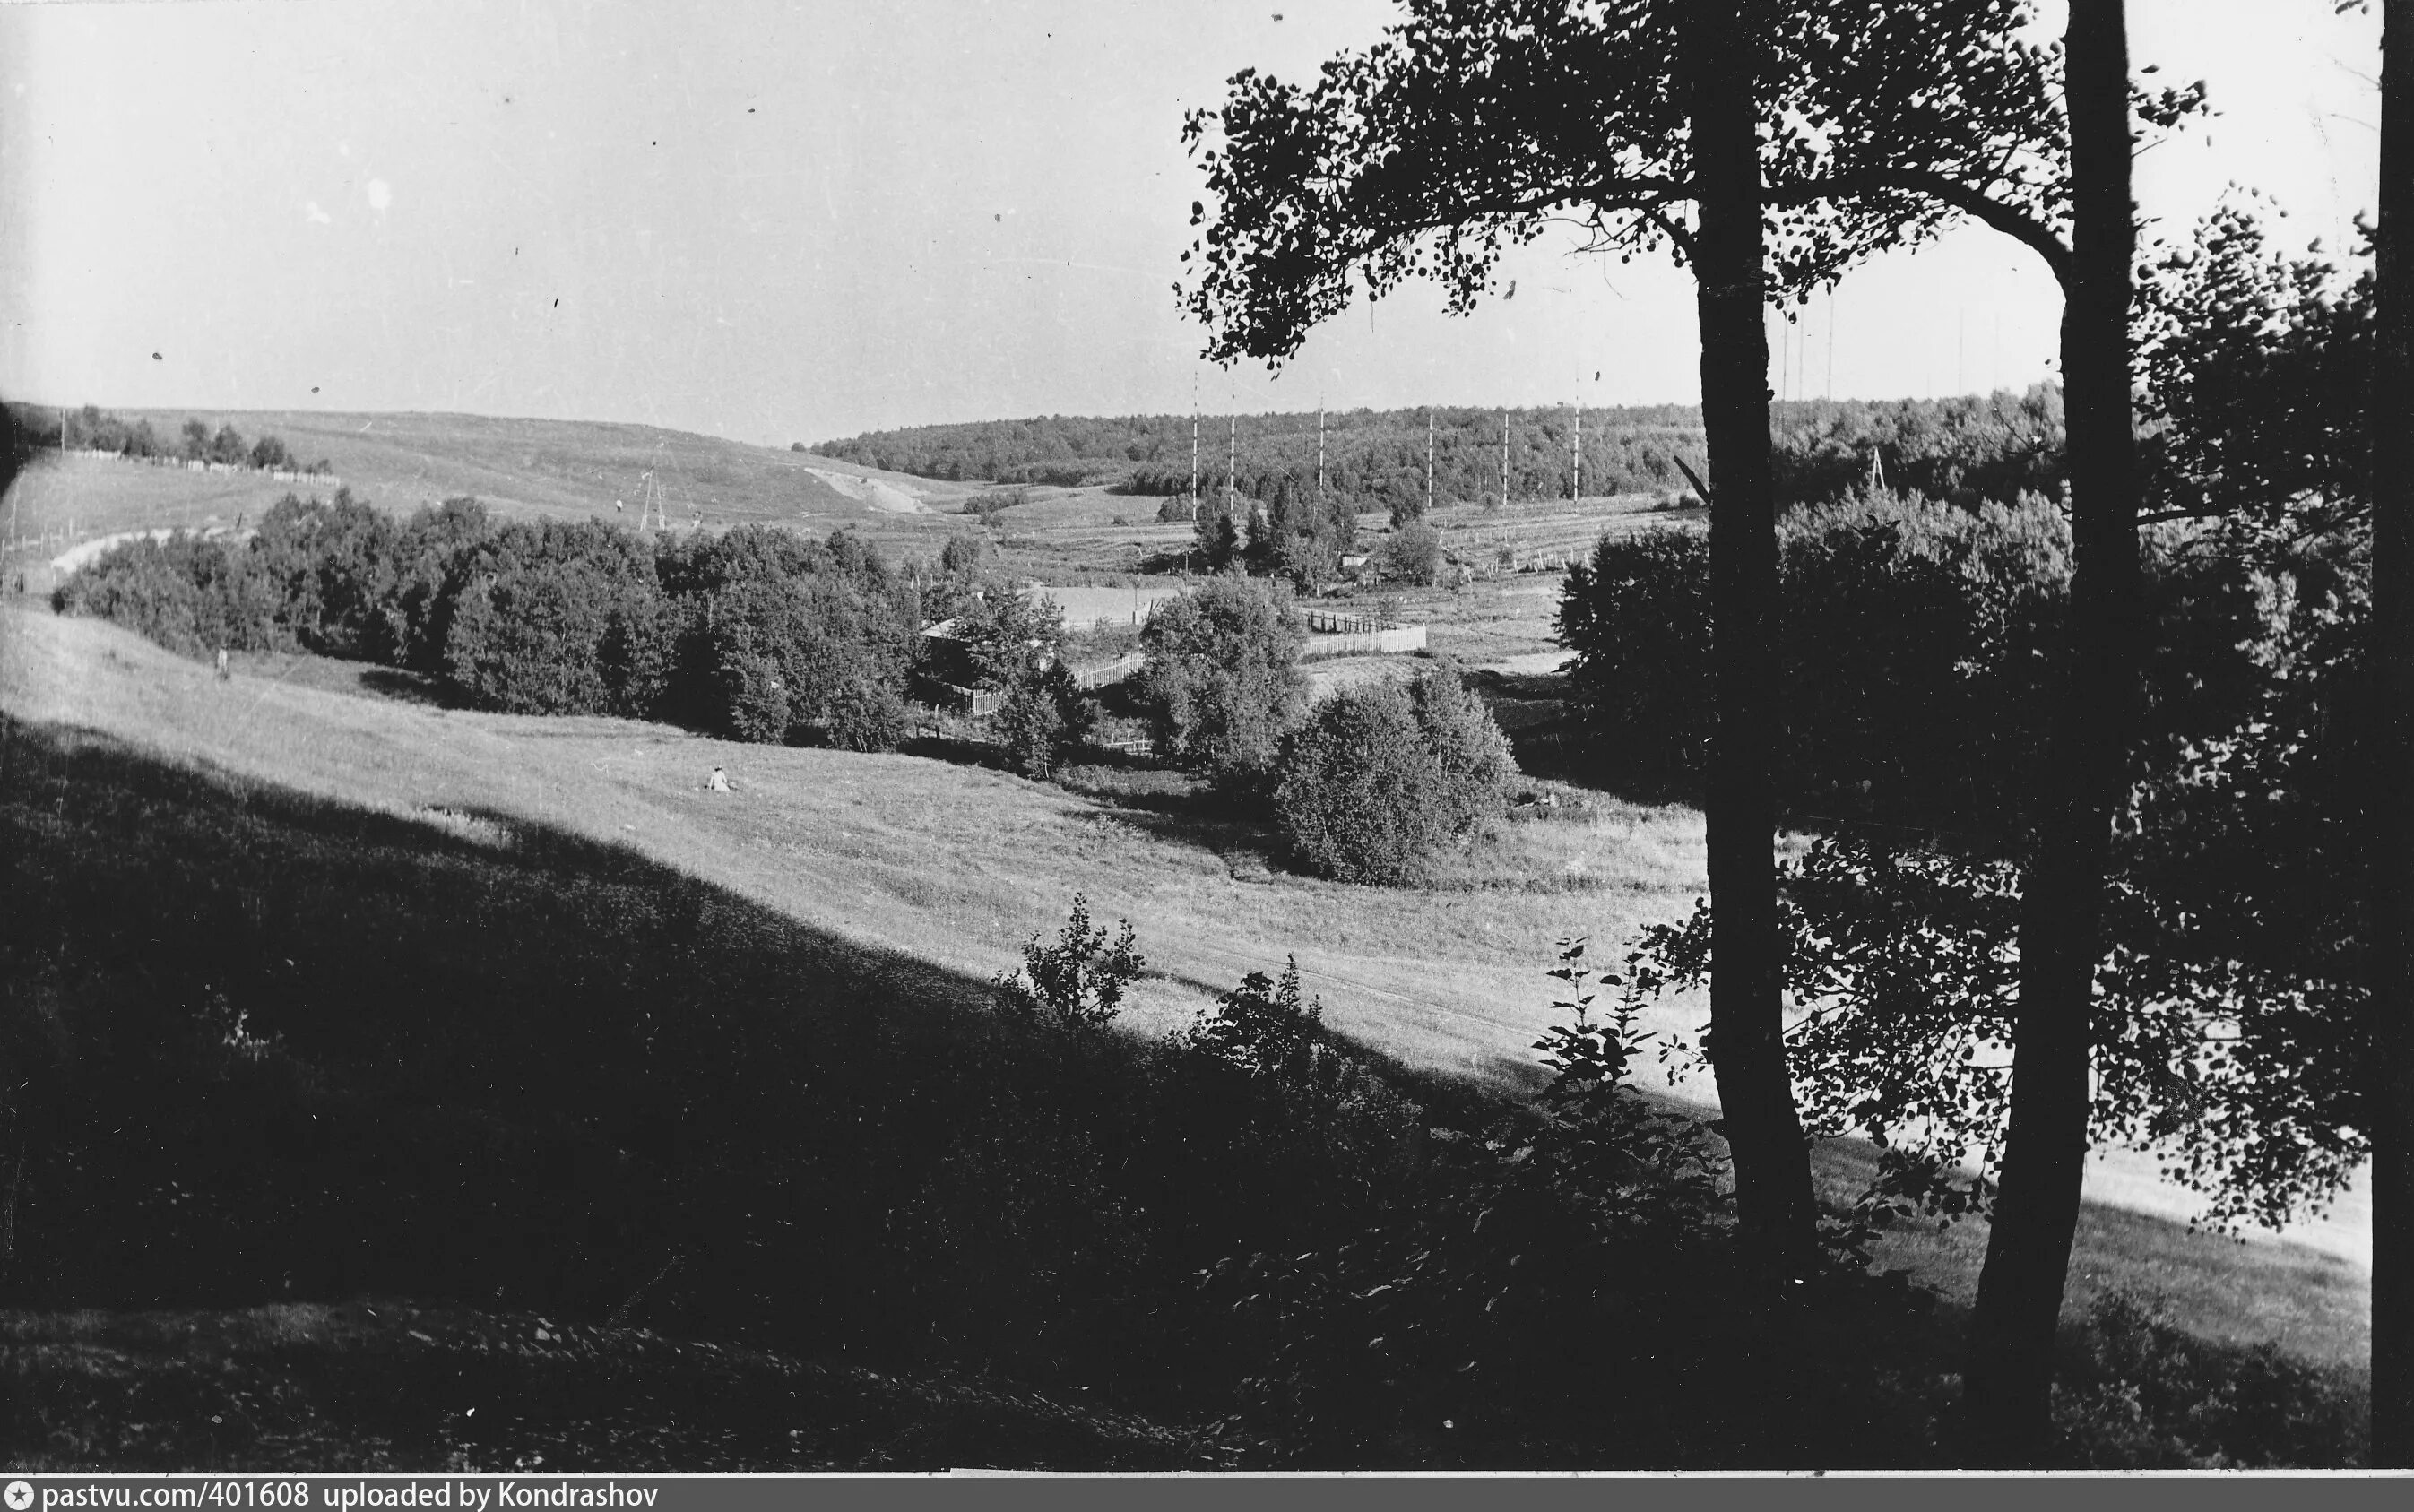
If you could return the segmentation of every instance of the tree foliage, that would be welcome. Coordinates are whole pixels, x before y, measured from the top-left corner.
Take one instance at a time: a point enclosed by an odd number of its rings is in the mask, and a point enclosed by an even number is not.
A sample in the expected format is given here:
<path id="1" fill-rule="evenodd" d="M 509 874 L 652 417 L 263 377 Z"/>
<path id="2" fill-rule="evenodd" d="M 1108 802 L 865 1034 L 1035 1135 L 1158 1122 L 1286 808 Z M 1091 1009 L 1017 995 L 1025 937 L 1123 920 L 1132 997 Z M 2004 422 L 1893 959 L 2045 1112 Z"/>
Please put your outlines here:
<path id="1" fill-rule="evenodd" d="M 1233 577 L 1218 577 L 1158 605 L 1140 635 L 1146 660 L 1137 694 L 1150 716 L 1160 751 L 1231 791 L 1250 791 L 1262 784 L 1274 768 L 1282 737 L 1297 721 L 1304 707 L 1305 680 L 1294 665 L 1305 635 L 1286 592 L 1276 586 Z"/>
<path id="2" fill-rule="evenodd" d="M 1512 769 L 1505 742 L 1486 711 L 1449 671 L 1423 673 L 1408 689 L 1386 680 L 1343 689 L 1324 701 L 1283 747 L 1273 807 L 1294 850 L 1313 868 L 1342 881 L 1388 883 L 1408 881 L 1436 852 L 1498 812 L 1504 778 Z"/>

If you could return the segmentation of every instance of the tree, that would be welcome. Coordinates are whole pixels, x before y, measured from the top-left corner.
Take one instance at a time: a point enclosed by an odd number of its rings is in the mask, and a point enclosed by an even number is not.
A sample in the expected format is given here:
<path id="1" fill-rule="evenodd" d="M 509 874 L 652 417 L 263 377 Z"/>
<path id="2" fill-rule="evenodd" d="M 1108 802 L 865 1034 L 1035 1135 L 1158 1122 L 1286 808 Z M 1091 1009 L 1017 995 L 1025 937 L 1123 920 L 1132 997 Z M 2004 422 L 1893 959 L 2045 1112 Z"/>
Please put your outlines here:
<path id="1" fill-rule="evenodd" d="M 955 635 L 978 672 L 981 688 L 1009 689 L 1032 669 L 1060 657 L 1066 633 L 1060 607 L 1044 594 L 1017 592 L 1006 587 L 993 587 L 956 617 Z"/>
<path id="2" fill-rule="evenodd" d="M 1294 664 L 1305 637 L 1286 591 L 1274 585 L 1227 575 L 1160 603 L 1140 634 L 1147 663 L 1139 679 L 1139 700 L 1149 712 L 1160 750 L 1229 792 L 1247 794 L 1260 787 L 1274 768 L 1282 736 L 1297 722 L 1304 707 L 1305 681 Z"/>
<path id="3" fill-rule="evenodd" d="M 1708 803 L 1713 890 L 1729 899 L 1713 1003 L 1719 1086 L 1735 1158 L 1740 1218 L 1774 1268 L 1797 1275 L 1815 1261 L 1815 1202 L 1782 1055 L 1775 947 L 1773 845 L 1774 568 L 1764 301 L 1834 277 L 1868 250 L 1921 236 L 2010 174 L 2019 189 L 2049 124 L 2039 56 L 2009 40 L 2018 0 L 1977 0 L 1940 7 L 1649 0 L 1579 10 L 1530 0 L 1410 0 L 1408 18 L 1376 49 L 1333 60 L 1304 90 L 1244 70 L 1219 113 L 1195 112 L 1185 126 L 1219 212 L 1191 251 L 1187 307 L 1213 332 L 1209 356 L 1278 361 L 1295 351 L 1311 325 L 1347 307 L 1355 277 L 1378 297 L 1414 274 L 1438 276 L 1458 313 L 1490 291 L 1501 248 L 1534 240 L 1555 217 L 1588 225 L 1595 245 L 1631 254 L 1664 243 L 1695 266 L 1703 333 L 1704 414 L 1714 490 L 1714 682 L 1721 710 Z M 1688 201 L 1697 213 L 1690 230 L 1676 220 Z"/>
<path id="4" fill-rule="evenodd" d="M 1066 756 L 1077 750 L 1090 730 L 1091 709 L 1061 658 L 1027 665 L 1006 684 L 1006 697 L 995 720 L 1011 763 L 1026 776 L 1040 779 L 1051 778 Z"/>
<path id="5" fill-rule="evenodd" d="M 2376 282 L 2379 332 L 2370 392 L 2374 530 L 2372 659 L 2379 680 L 2374 702 L 2380 713 L 2366 786 L 2371 797 L 2369 1023 L 2376 1054 L 2370 1096 L 2379 1111 L 2375 1120 L 2372 1464 L 2397 1469 L 2414 1464 L 2414 797 L 2403 777 L 2414 764 L 2414 426 L 2407 422 L 2414 411 L 2414 4 L 2386 0 L 2384 11 L 2381 147 Z"/>
<path id="6" fill-rule="evenodd" d="M 1421 519 L 1410 518 L 1395 524 L 1390 536 L 1384 541 L 1379 557 L 1383 575 L 1388 578 L 1430 586 L 1438 580 L 1442 561 L 1438 532 Z"/>
<path id="7" fill-rule="evenodd" d="M 2093 992 L 2103 948 L 2103 898 L 2113 807 L 2122 796 L 2136 710 L 2139 618 L 2137 470 L 2128 320 L 2136 232 L 2131 195 L 2131 102 L 2123 0 L 2074 0 L 2066 42 L 2072 235 L 2063 274 L 2065 302 L 2061 342 L 2069 436 L 2073 575 L 2064 685 L 2045 764 L 2039 823 L 2022 892 L 2019 1007 L 2003 1174 L 1974 1316 L 1962 1413 L 1966 1447 L 1984 1463 L 2032 1461 L 2047 1443 L 2054 1342 L 2081 1196 L 2089 1125 Z"/>
<path id="8" fill-rule="evenodd" d="M 1273 801 L 1275 813 L 1298 854 L 1314 868 L 1342 881 L 1394 884 L 1411 878 L 1435 852 L 1498 809 L 1501 781 L 1509 767 L 1506 747 L 1487 713 L 1447 674 L 1427 674 L 1410 689 L 1385 680 L 1343 690 L 1325 700 L 1284 746 Z"/>

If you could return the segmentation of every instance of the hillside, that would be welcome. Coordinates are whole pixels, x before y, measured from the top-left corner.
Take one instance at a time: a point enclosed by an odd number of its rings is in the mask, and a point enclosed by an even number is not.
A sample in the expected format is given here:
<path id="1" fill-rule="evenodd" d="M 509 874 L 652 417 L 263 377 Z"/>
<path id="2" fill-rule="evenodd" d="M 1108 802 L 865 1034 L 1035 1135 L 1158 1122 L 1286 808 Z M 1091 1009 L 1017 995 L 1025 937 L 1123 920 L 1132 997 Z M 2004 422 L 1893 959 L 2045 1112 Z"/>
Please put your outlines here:
<path id="1" fill-rule="evenodd" d="M 200 668 L 102 624 L 10 614 L 0 665 L 0 704 L 37 729 L 82 728 L 158 761 L 343 807 L 436 843 L 529 828 L 705 884 L 762 919 L 756 929 L 803 930 L 821 967 L 878 988 L 865 1002 L 917 1003 L 914 1015 L 972 1001 L 1031 932 L 1054 929 L 1072 893 L 1086 890 L 1099 918 L 1131 917 L 1151 967 L 1126 1019 L 1144 1037 L 1179 1026 L 1247 971 L 1273 969 L 1293 955 L 1336 1027 L 1413 1070 L 1514 1089 L 1532 1075 L 1531 1042 L 1548 1021 L 1550 942 L 1568 934 L 1623 941 L 1642 921 L 1678 913 L 1701 887 L 1698 816 L 1610 801 L 1516 825 L 1440 887 L 1380 896 L 1284 872 L 1259 833 L 1201 823 L 1140 787 L 1101 775 L 1090 796 L 929 759 L 724 744 L 658 726 L 599 719 L 550 719 L 453 712 L 379 696 L 379 671 L 305 659 L 259 659 L 223 688 Z M 2260 1239 L 2243 1247 L 2133 1212 L 2092 1208 L 2074 1271 L 2074 1305 L 2142 1276 L 2237 1339 L 2273 1339 L 2325 1361 L 2353 1358 L 2364 1327 L 2363 1216 L 2353 1204 L 2301 1235 L 2320 1250 Z M 1941 1238 L 1907 1229 L 1889 1241 L 1893 1262 L 1966 1297 L 1983 1234 L 1968 1227 Z M 2090 1191 L 2146 1214 L 2184 1212 L 2141 1161 L 2099 1161 Z M 1839 1145 L 1821 1157 L 1832 1193 L 1855 1191 L 1868 1157 Z M 1699 1005 L 1679 1001 L 1655 1014 L 1655 1029 L 1691 1030 Z M 713 764 L 729 770 L 735 793 L 699 791 Z"/>
<path id="2" fill-rule="evenodd" d="M 821 533 L 852 523 L 892 535 L 961 526 L 952 516 L 972 488 L 887 472 L 855 463 L 635 424 L 444 415 L 266 411 L 197 412 L 122 411 L 171 437 L 187 417 L 233 425 L 246 436 L 276 435 L 300 458 L 329 463 L 334 479 L 374 503 L 401 513 L 451 497 L 475 496 L 506 516 L 600 517 L 635 524 L 648 470 L 659 470 L 673 528 L 770 522 Z M 240 514 L 254 517 L 289 492 L 325 494 L 334 484 L 323 481 L 285 482 L 255 470 L 199 472 L 137 461 L 37 452 L 0 509 L 0 530 L 37 540 L 58 532 L 82 540 L 129 529 L 233 524 Z M 56 543 L 10 554 L 12 569 L 55 554 Z M 56 411 L 37 411 L 30 424 L 56 433 Z"/>

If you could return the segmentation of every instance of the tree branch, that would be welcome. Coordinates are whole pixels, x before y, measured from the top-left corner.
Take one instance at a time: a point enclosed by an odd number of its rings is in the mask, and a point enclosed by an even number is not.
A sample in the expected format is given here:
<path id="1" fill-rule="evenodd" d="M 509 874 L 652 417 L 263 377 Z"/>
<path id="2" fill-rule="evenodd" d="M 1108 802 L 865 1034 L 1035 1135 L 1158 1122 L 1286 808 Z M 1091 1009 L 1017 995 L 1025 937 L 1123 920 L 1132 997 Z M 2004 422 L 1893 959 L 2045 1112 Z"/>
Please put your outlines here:
<path id="1" fill-rule="evenodd" d="M 1960 211 L 2037 251 L 2060 282 L 2067 286 L 2073 254 L 2065 243 L 2049 227 L 2020 209 L 1992 200 L 1981 190 L 1937 172 L 1904 170 L 1877 170 L 1834 178 L 1818 178 L 1771 185 L 1766 192 L 1770 204 L 1796 204 L 1878 191 L 1896 191 L 1922 196 Z"/>

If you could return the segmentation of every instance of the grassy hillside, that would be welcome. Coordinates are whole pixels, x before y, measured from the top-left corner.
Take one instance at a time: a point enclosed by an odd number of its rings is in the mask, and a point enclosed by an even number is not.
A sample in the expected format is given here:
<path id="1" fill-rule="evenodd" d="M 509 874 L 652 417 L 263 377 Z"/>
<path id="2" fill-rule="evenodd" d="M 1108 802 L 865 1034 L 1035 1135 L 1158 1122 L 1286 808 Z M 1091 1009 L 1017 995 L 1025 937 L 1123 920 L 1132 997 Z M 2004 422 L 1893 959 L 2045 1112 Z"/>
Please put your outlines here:
<path id="1" fill-rule="evenodd" d="M 105 625 L 10 612 L 0 623 L 8 1023 L 56 1023 L 62 1037 L 12 1043 L 37 1105 L 7 1275 L 9 1455 L 30 1462 L 396 1464 L 767 1464 L 971 1462 L 1027 1435 L 1071 1465 L 1195 1463 L 1214 1445 L 1144 1425 L 1216 1410 L 1165 1371 L 1215 1346 L 1160 1287 L 1238 1248 L 1294 1253 L 1353 1211 L 1337 1194 L 1283 1197 L 1167 1108 L 1133 1042 L 1097 1060 L 1038 1060 L 991 1028 L 985 981 L 1080 888 L 1136 923 L 1152 968 L 1130 1024 L 1149 1040 L 1240 976 L 1297 951 L 1341 1028 L 1387 1053 L 1430 1104 L 1457 1080 L 1509 1090 L 1529 1082 L 1555 933 L 1615 938 L 1698 888 L 1699 828 L 1683 811 L 1617 807 L 1517 823 L 1428 890 L 1378 895 L 1289 876 L 1247 826 L 1214 823 L 1155 773 L 1087 772 L 1088 797 L 931 760 L 727 746 L 644 725 L 478 716 L 411 703 L 390 673 L 294 657 L 248 662 L 229 684 Z M 2348 1414 L 2366 1299 L 2357 1267 L 2287 1244 L 2232 1245 L 2141 1214 L 2090 1208 L 2074 1267 L 2073 1316 L 2112 1291 L 2159 1293 L 2181 1327 L 2347 1370 L 2328 1403 Z M 1980 1234 L 1902 1230 L 1883 1256 L 1964 1297 Z M 1121 1177 L 1050 1107 L 1075 1090 L 1128 1119 Z M 1823 1148 L 1821 1178 L 1840 1198 L 1866 1174 L 1865 1149 Z M 484 1421 L 405 1408 L 430 1380 Z M 956 1369 L 995 1370 L 1046 1392 L 961 1388 Z M 1185 1172 L 1161 1192 L 1115 1186 L 1170 1159 Z M 734 793 L 700 791 L 712 763 L 738 778 Z"/>
<path id="2" fill-rule="evenodd" d="M 961 527 L 953 512 L 972 488 L 882 472 L 857 464 L 636 424 L 413 414 L 343 414 L 310 411 L 236 411 L 195 416 L 213 425 L 231 422 L 247 437 L 276 434 L 304 460 L 328 460 L 335 479 L 374 503 L 402 512 L 454 496 L 474 495 L 506 515 L 636 520 L 648 470 L 660 471 L 674 528 L 775 522 L 819 533 L 852 523 L 898 539 Z M 67 530 L 81 539 L 164 526 L 195 528 L 257 515 L 288 492 L 326 494 L 335 484 L 324 481 L 283 482 L 255 471 L 199 473 L 133 461 L 37 454 L 0 509 L 0 531 L 33 537 Z M 171 436 L 186 416 L 186 411 L 124 411 Z M 56 553 L 17 552 L 7 565 L 14 570 Z"/>
<path id="3" fill-rule="evenodd" d="M 1573 934 L 1611 944 L 1689 906 L 1703 885 L 1698 815 L 1603 798 L 1512 823 L 1430 889 L 1377 893 L 1290 874 L 1264 832 L 1200 813 L 1157 775 L 1100 769 L 1074 776 L 1088 795 L 935 760 L 723 744 L 652 724 L 477 715 L 361 694 L 393 682 L 376 670 L 303 659 L 261 659 L 230 685 L 111 627 L 39 615 L 7 619 L 0 693 L 19 719 L 93 729 L 167 760 L 311 793 L 442 839 L 445 813 L 488 815 L 633 856 L 715 888 L 877 969 L 916 1001 L 973 1001 L 1027 935 L 1056 926 L 1073 891 L 1087 891 L 1100 917 L 1132 917 L 1151 964 L 1128 1015 L 1145 1035 L 1177 1027 L 1243 973 L 1295 956 L 1335 1026 L 1409 1066 L 1512 1090 L 1531 1077 L 1530 1044 L 1548 1021 L 1551 941 Z M 2075 1301 L 2144 1272 L 2208 1321 L 2253 1297 L 2244 1315 L 2221 1324 L 2233 1337 L 2283 1339 L 2313 1358 L 2349 1359 L 2361 1350 L 2366 1281 L 2352 1257 L 2368 1231 L 2357 1197 L 2302 1236 L 2321 1249 L 2187 1235 L 2165 1220 L 2185 1210 L 2141 1160 L 2113 1155 L 2097 1162 L 2090 1190 L 2158 1218 L 2102 1214 L 2075 1270 Z M 1974 1274 L 1974 1232 L 1936 1236 L 1900 1234 L 1895 1256 L 1964 1296 Z M 1855 1190 L 1861 1155 L 1840 1146 L 1823 1157 L 1839 1195 Z M 1656 1015 L 1655 1029 L 1691 1030 L 1701 1007 L 1680 1001 Z M 726 766 L 737 793 L 699 791 L 711 765 Z"/>

